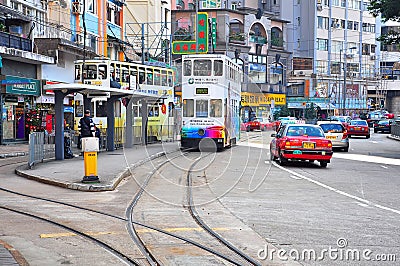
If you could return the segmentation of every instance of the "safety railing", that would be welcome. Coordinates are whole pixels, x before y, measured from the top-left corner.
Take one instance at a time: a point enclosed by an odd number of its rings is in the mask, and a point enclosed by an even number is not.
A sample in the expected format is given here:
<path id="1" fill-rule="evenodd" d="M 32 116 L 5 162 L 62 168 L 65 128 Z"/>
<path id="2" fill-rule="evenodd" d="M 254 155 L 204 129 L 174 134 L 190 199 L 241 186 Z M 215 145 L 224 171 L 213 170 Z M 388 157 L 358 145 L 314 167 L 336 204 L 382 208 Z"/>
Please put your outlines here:
<path id="1" fill-rule="evenodd" d="M 34 132 L 29 134 L 29 155 L 28 168 L 32 168 L 35 164 L 43 162 L 45 158 L 46 159 L 55 157 L 55 139 L 54 135 L 45 134 L 45 132 Z"/>

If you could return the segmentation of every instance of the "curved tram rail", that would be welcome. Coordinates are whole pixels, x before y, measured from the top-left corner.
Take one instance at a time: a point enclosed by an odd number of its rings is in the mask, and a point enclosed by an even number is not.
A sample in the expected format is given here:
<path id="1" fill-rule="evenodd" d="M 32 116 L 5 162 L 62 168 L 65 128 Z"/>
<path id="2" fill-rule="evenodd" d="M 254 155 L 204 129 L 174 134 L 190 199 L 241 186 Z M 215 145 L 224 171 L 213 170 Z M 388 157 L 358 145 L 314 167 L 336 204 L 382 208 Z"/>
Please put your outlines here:
<path id="1" fill-rule="evenodd" d="M 217 256 L 235 265 L 242 265 L 234 260 L 210 248 L 185 237 L 180 236 L 170 232 L 160 229 L 156 227 L 137 222 L 132 220 L 132 211 L 144 190 L 151 177 L 164 165 L 169 161 L 167 161 L 156 168 L 148 177 L 144 183 L 146 185 L 142 185 L 140 190 L 132 201 L 126 212 L 127 218 L 88 208 L 64 202 L 22 193 L 5 188 L 0 187 L 0 191 L 1 191 L 19 196 L 52 203 L 98 214 L 119 220 L 128 222 L 128 229 L 133 240 L 136 243 L 150 265 L 162 265 L 151 253 L 140 239 L 135 230 L 134 225 L 143 227 L 172 237 L 181 240 L 199 248 Z M 141 265 L 138 261 L 131 259 L 126 255 L 104 242 L 99 240 L 92 236 L 71 227 L 50 219 L 41 217 L 41 216 L 14 208 L 0 205 L 0 209 L 2 209 L 22 215 L 31 217 L 57 226 L 83 237 L 91 241 L 106 250 L 112 253 L 122 261 L 129 265 Z M 0 165 L 1 167 L 26 163 L 26 161 L 20 161 L 16 162 L 12 162 Z M 196 160 L 190 169 L 192 169 L 199 160 Z M 180 157 L 184 154 L 181 154 L 171 159 Z M 254 265 L 258 265 L 256 262 Z"/>
<path id="2" fill-rule="evenodd" d="M 261 265 L 260 263 L 251 258 L 219 235 L 202 220 L 196 211 L 193 203 L 193 199 L 191 181 L 191 173 L 194 166 L 202 159 L 213 153 L 208 153 L 208 154 L 195 160 L 189 167 L 186 173 L 187 179 L 187 194 L 188 204 L 189 212 L 198 225 L 221 243 L 232 251 L 237 255 L 252 265 Z M 127 209 L 126 214 L 127 218 L 129 221 L 128 226 L 131 236 L 142 251 L 151 265 L 162 265 L 162 263 L 153 255 L 139 235 L 134 226 L 140 224 L 134 222 L 132 217 L 133 215 L 133 210 L 137 204 L 150 181 L 153 176 L 160 171 L 161 168 L 171 161 L 165 161 L 160 164 L 148 175 L 146 179 L 141 185 L 140 191 L 136 195 Z M 235 265 L 242 265 L 244 264 L 215 250 L 184 237 L 181 237 L 162 230 L 158 230 L 156 231 L 161 232 L 182 240 L 225 260 Z M 172 160 L 183 156 L 182 154 L 169 159 Z M 150 225 L 145 227 L 150 228 Z"/>

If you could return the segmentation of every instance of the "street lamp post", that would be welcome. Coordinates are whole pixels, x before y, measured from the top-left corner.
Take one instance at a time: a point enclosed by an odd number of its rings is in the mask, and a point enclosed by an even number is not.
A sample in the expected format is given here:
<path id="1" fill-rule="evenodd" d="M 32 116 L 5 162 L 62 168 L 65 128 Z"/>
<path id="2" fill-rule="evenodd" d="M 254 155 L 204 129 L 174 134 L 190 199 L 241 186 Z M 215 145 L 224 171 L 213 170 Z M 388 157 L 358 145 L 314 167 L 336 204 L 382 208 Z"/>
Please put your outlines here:
<path id="1" fill-rule="evenodd" d="M 344 49 L 344 57 L 343 71 L 344 77 L 342 95 L 343 100 L 342 105 L 343 110 L 342 108 L 343 115 L 347 115 L 345 113 L 346 107 L 346 103 L 347 85 L 347 49 Z M 342 51 L 343 49 L 340 49 L 340 66 L 341 64 L 341 57 Z M 347 48 L 350 50 L 357 49 L 357 47 L 350 47 L 352 48 Z"/>

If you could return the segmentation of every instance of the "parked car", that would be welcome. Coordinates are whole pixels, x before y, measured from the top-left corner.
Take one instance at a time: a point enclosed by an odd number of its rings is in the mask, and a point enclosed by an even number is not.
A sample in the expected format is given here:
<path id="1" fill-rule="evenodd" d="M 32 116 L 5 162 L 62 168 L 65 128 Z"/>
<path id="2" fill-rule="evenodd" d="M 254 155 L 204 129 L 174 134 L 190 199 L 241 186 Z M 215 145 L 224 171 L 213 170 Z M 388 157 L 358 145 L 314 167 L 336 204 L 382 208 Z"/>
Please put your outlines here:
<path id="1" fill-rule="evenodd" d="M 348 125 L 349 125 L 351 120 L 352 120 L 350 116 L 333 116 L 329 119 L 332 120 L 340 121 L 346 129 Z"/>
<path id="2" fill-rule="evenodd" d="M 370 134 L 369 127 L 367 121 L 363 120 L 351 120 L 349 125 L 347 127 L 347 131 L 348 137 L 355 136 L 365 136 L 367 139 L 370 138 Z"/>
<path id="3" fill-rule="evenodd" d="M 323 129 L 325 136 L 327 139 L 331 140 L 332 144 L 332 148 L 338 148 L 342 149 L 346 152 L 348 152 L 349 148 L 349 140 L 346 129 L 341 122 L 337 121 L 318 121 L 317 124 L 318 125 Z"/>
<path id="4" fill-rule="evenodd" d="M 253 117 L 250 121 L 242 123 L 241 128 L 243 130 L 247 131 L 247 132 L 255 130 L 260 130 L 261 128 L 261 124 L 259 120 L 255 117 Z"/>
<path id="5" fill-rule="evenodd" d="M 392 119 L 384 119 L 374 124 L 374 133 L 381 132 L 385 132 L 390 133 L 391 131 L 391 127 L 394 122 L 394 120 Z"/>
<path id="6" fill-rule="evenodd" d="M 380 120 L 387 119 L 392 119 L 394 118 L 394 114 L 389 112 L 385 110 L 375 110 L 377 111 L 372 111 L 368 113 L 367 123 L 371 128 L 376 122 L 377 124 Z"/>
<path id="7" fill-rule="evenodd" d="M 268 120 L 270 119 L 263 117 L 257 117 L 254 119 L 260 122 L 260 129 L 263 131 L 267 130 L 272 129 L 273 123 Z"/>
<path id="8" fill-rule="evenodd" d="M 288 124 L 281 127 L 279 131 L 276 133 L 271 134 L 272 140 L 270 144 L 270 155 L 272 161 L 278 159 L 281 165 L 287 164 L 288 160 L 296 160 L 313 162 L 316 160 L 320 162 L 321 167 L 325 168 L 330 161 L 333 153 L 332 150 L 332 142 L 325 138 L 324 132 L 320 126 L 307 124 Z"/>
<path id="9" fill-rule="evenodd" d="M 296 117 L 292 117 L 288 116 L 289 117 L 280 117 L 275 121 L 273 123 L 273 129 L 277 131 L 279 128 L 281 124 L 289 124 L 304 123 L 304 120 L 297 120 L 297 118 Z"/>

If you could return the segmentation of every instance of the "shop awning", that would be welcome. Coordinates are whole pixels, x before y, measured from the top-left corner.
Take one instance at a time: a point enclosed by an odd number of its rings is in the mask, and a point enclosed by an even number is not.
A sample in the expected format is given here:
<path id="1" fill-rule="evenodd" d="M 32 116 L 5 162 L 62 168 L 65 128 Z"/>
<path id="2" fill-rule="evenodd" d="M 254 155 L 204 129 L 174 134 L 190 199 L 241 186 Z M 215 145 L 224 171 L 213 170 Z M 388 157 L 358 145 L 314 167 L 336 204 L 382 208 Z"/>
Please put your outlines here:
<path id="1" fill-rule="evenodd" d="M 328 110 L 337 109 L 336 106 L 330 103 L 313 103 L 316 105 L 319 107 L 320 107 L 321 110 Z"/>

